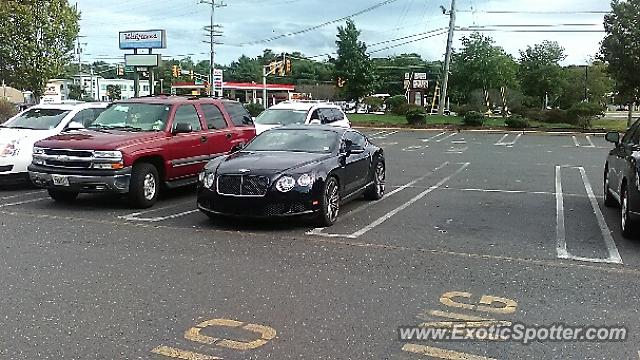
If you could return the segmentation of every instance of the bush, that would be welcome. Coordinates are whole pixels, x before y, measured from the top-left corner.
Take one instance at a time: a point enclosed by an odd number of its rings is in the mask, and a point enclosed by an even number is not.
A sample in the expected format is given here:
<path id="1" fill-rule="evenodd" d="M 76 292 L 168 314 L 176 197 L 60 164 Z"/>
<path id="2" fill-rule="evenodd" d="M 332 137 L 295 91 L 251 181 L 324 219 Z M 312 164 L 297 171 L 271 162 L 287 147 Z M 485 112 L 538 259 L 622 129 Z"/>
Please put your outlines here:
<path id="1" fill-rule="evenodd" d="M 572 122 L 568 115 L 568 113 L 566 110 L 556 109 L 552 109 L 544 112 L 541 120 L 546 123 L 567 123 L 571 124 Z"/>
<path id="2" fill-rule="evenodd" d="M 387 107 L 387 111 L 391 112 L 397 115 L 405 115 L 407 110 L 408 103 L 406 97 L 403 95 L 396 95 L 386 99 L 385 103 Z"/>
<path id="3" fill-rule="evenodd" d="M 581 102 L 573 105 L 568 111 L 569 117 L 574 121 L 573 125 L 574 124 L 578 126 L 583 129 L 591 128 L 591 121 L 598 116 L 603 114 L 604 109 L 600 104 L 587 102 Z"/>
<path id="4" fill-rule="evenodd" d="M 545 111 L 535 108 L 527 108 L 520 114 L 518 115 L 521 115 L 526 118 L 533 121 L 543 121 L 545 117 Z"/>
<path id="5" fill-rule="evenodd" d="M 5 100 L 0 100 L 0 124 L 4 123 L 6 121 L 10 118 L 17 114 L 17 111 L 16 106 L 9 102 Z"/>
<path id="6" fill-rule="evenodd" d="M 377 97 L 368 97 L 363 100 L 363 103 L 367 106 L 369 111 L 372 112 L 378 112 L 382 107 L 384 103 L 384 102 L 381 98 Z"/>
<path id="7" fill-rule="evenodd" d="M 246 104 L 245 107 L 252 117 L 256 117 L 265 110 L 263 106 L 261 104 L 255 103 L 248 103 L 250 104 Z"/>
<path id="8" fill-rule="evenodd" d="M 485 117 L 482 113 L 474 111 L 470 111 L 464 116 L 463 120 L 463 124 L 467 126 L 483 126 Z"/>
<path id="9" fill-rule="evenodd" d="M 505 124 L 510 128 L 517 129 L 522 129 L 530 127 L 529 121 L 525 118 L 519 115 L 513 115 L 511 116 L 505 120 Z"/>
<path id="10" fill-rule="evenodd" d="M 478 112 L 480 112 L 478 107 L 473 105 L 467 104 L 466 104 L 458 106 L 454 106 L 452 110 L 459 116 L 463 117 L 467 115 L 468 113 L 473 111 Z"/>
<path id="11" fill-rule="evenodd" d="M 408 108 L 405 115 L 408 123 L 411 125 L 425 125 L 426 123 L 427 115 L 426 111 L 423 107 L 415 105 L 411 105 L 413 106 L 408 106 Z"/>

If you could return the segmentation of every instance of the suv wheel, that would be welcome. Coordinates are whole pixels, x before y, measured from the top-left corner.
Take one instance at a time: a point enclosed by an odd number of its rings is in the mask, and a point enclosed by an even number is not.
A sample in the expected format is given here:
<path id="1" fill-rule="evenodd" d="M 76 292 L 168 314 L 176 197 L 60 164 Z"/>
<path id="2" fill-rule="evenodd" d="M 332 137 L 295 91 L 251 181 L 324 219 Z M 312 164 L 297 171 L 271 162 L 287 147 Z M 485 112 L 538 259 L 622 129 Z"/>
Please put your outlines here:
<path id="1" fill-rule="evenodd" d="M 51 198 L 55 201 L 64 203 L 68 203 L 72 202 L 77 198 L 78 194 L 77 192 L 67 191 L 52 189 L 48 189 L 48 193 Z"/>
<path id="2" fill-rule="evenodd" d="M 159 178 L 158 171 L 154 165 L 147 163 L 140 163 L 133 166 L 129 192 L 129 200 L 134 207 L 141 208 L 148 208 L 153 206 L 157 200 L 159 192 Z"/>

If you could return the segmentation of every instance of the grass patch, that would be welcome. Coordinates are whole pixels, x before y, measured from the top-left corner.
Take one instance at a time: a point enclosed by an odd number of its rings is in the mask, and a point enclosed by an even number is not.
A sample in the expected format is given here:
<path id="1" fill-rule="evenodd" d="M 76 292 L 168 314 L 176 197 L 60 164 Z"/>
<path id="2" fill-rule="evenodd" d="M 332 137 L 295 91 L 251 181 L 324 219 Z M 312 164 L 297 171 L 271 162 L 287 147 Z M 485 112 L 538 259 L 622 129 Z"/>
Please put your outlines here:
<path id="1" fill-rule="evenodd" d="M 376 126 L 399 127 L 410 127 L 407 122 L 405 116 L 389 114 L 380 115 L 374 114 L 349 114 L 348 116 L 354 126 Z M 592 121 L 591 129 L 596 130 L 615 131 L 626 132 L 626 120 L 598 119 Z M 462 117 L 454 116 L 449 116 L 429 115 L 427 119 L 426 127 L 451 126 L 462 126 Z M 538 121 L 530 121 L 531 128 L 543 130 L 579 130 L 575 125 L 563 123 L 549 123 Z M 499 117 L 485 118 L 484 128 L 506 128 L 504 118 Z"/>

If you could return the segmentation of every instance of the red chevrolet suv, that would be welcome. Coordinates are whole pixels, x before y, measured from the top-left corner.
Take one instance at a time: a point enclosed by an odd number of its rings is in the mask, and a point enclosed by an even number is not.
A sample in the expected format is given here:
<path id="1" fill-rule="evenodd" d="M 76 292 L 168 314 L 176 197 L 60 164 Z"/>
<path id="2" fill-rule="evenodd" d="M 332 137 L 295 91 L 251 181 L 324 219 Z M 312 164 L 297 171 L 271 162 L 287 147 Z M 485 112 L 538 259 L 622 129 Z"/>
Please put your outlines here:
<path id="1" fill-rule="evenodd" d="M 71 202 L 81 193 L 109 192 L 127 194 L 132 205 L 139 208 L 150 208 L 157 200 L 160 188 L 170 189 L 196 183 L 205 164 L 215 157 L 229 153 L 242 147 L 256 135 L 251 116 L 239 102 L 206 98 L 192 98 L 162 95 L 151 97 L 124 100 L 113 103 L 86 129 L 73 129 L 35 143 L 33 154 L 33 161 L 29 168 L 30 179 L 38 186 L 47 188 L 50 195 L 56 201 Z"/>

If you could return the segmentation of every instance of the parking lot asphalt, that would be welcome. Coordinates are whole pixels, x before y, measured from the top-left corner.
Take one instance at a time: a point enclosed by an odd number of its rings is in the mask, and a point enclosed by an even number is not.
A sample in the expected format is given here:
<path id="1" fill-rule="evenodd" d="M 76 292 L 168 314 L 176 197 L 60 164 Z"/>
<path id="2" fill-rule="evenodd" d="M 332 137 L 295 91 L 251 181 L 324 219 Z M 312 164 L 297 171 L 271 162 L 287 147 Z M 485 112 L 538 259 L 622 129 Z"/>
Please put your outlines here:
<path id="1" fill-rule="evenodd" d="M 338 223 L 329 228 L 318 228 L 302 218 L 283 221 L 211 220 L 196 211 L 194 189 L 188 188 L 167 193 L 153 209 L 142 211 L 129 209 L 124 198 L 82 194 L 74 204 L 55 204 L 43 190 L 20 187 L 0 190 L 0 245 L 2 249 L 0 287 L 0 359 L 345 359 L 639 359 L 638 290 L 636 280 L 640 274 L 640 242 L 621 238 L 618 210 L 603 207 L 603 166 L 609 147 L 601 135 L 554 135 L 513 132 L 474 132 L 366 130 L 371 140 L 385 148 L 387 167 L 387 196 L 378 202 L 355 201 L 343 207 Z M 461 321 L 498 321 L 536 325 L 554 324 L 626 326 L 630 337 L 624 342 L 545 342 L 526 345 L 517 342 L 484 340 L 401 342 L 397 327 L 452 320 Z M 483 309 L 478 305 L 484 295 L 509 304 L 503 309 Z M 446 301 L 454 295 L 458 302 Z"/>

